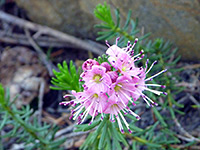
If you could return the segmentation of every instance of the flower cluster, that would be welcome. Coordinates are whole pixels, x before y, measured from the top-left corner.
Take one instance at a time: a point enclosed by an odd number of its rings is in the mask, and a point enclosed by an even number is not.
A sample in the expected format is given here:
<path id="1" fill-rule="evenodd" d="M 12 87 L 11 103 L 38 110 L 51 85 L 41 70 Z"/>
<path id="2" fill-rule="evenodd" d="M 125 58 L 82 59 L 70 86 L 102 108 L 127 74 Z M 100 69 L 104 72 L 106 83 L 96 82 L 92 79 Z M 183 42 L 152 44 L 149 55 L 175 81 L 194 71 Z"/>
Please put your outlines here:
<path id="1" fill-rule="evenodd" d="M 151 69 L 156 62 L 156 60 L 147 70 L 148 63 L 147 59 L 145 68 L 135 66 L 135 62 L 143 58 L 144 57 L 143 50 L 138 54 L 134 56 L 134 47 L 138 40 L 137 38 L 132 46 L 129 41 L 126 48 L 121 48 L 116 45 L 119 39 L 119 38 L 116 39 L 116 44 L 111 46 L 106 42 L 109 48 L 107 49 L 106 53 L 108 56 L 108 61 L 100 64 L 96 60 L 90 59 L 87 60 L 83 63 L 82 68 L 84 72 L 80 76 L 80 81 L 84 81 L 83 88 L 85 89 L 81 92 L 72 91 L 72 94 L 68 94 L 63 97 L 65 98 L 71 96 L 76 97 L 70 101 L 66 101 L 59 103 L 65 105 L 65 106 L 71 104 L 74 108 L 71 113 L 72 114 L 71 118 L 78 119 L 78 124 L 82 124 L 88 115 L 88 114 L 92 116 L 91 120 L 89 124 L 91 124 L 96 116 L 101 113 L 101 119 L 103 120 L 105 114 L 110 114 L 110 121 L 113 122 L 117 121 L 119 127 L 121 132 L 124 133 L 123 124 L 124 124 L 130 133 L 129 125 L 125 119 L 124 115 L 128 113 L 136 117 L 137 120 L 141 118 L 129 108 L 128 105 L 130 103 L 135 106 L 134 100 L 135 102 L 140 96 L 150 106 L 158 105 L 142 92 L 146 90 L 154 93 L 160 95 L 161 93 L 165 94 L 167 93 L 155 90 L 148 88 L 151 86 L 157 86 L 162 88 L 166 87 L 165 86 L 157 84 L 147 84 L 146 82 L 152 79 L 167 70 L 164 70 L 146 79 L 146 75 Z"/>

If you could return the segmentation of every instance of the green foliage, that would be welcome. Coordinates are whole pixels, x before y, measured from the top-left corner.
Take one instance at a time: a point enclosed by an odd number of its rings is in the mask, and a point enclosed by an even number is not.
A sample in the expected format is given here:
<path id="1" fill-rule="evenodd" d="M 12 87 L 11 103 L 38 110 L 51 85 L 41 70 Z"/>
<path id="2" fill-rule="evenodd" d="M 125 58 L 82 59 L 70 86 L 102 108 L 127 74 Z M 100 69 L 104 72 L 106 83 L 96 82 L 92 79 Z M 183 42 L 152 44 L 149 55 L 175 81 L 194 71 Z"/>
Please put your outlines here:
<path id="1" fill-rule="evenodd" d="M 3 87 L 0 83 L 0 115 L 2 119 L 0 119 L 0 128 L 1 132 L 4 128 L 9 127 L 11 127 L 11 129 L 0 136 L 1 140 L 5 138 L 10 138 L 12 137 L 17 139 L 17 142 L 23 141 L 24 143 L 24 148 L 27 149 L 38 149 L 36 148 L 48 150 L 55 149 L 60 149 L 60 145 L 66 140 L 64 139 L 60 139 L 56 140 L 54 136 L 57 130 L 57 128 L 47 124 L 40 125 L 38 122 L 37 118 L 33 115 L 33 110 L 29 108 L 31 107 L 29 105 L 25 106 L 21 109 L 17 109 L 15 105 L 10 100 L 9 90 L 6 91 L 6 94 Z"/>
<path id="2" fill-rule="evenodd" d="M 181 92 L 184 88 L 177 88 L 175 85 L 176 81 L 180 78 L 173 73 L 179 71 L 182 69 L 173 68 L 181 57 L 174 57 L 177 51 L 169 41 L 165 42 L 164 40 L 159 38 L 152 41 L 142 40 L 146 38 L 151 34 L 146 34 L 140 38 L 134 50 L 136 54 L 143 49 L 145 54 L 145 56 L 142 63 L 145 64 L 144 60 L 149 59 L 149 64 L 153 63 L 153 61 L 158 60 L 158 64 L 154 66 L 149 74 L 155 74 L 160 71 L 167 68 L 168 72 L 163 75 L 156 78 L 160 83 L 166 85 L 165 91 L 169 94 L 165 97 L 166 101 L 163 103 L 157 101 L 162 108 L 163 109 L 158 110 L 154 107 L 152 111 L 158 121 L 154 124 L 150 126 L 145 129 L 141 129 L 134 125 L 135 121 L 130 115 L 126 116 L 133 120 L 130 124 L 130 129 L 133 129 L 133 134 L 128 134 L 127 136 L 133 139 L 132 149 L 136 149 L 138 146 L 142 145 L 146 147 L 146 149 L 152 149 L 156 150 L 165 149 L 173 149 L 170 144 L 176 144 L 180 142 L 176 137 L 174 132 L 170 130 L 171 123 L 170 125 L 166 120 L 170 118 L 164 118 L 162 114 L 162 110 L 166 107 L 171 115 L 171 119 L 175 118 L 176 113 L 183 113 L 177 109 L 185 106 L 176 102 L 174 98 L 173 94 Z M 103 22 L 95 26 L 96 27 L 102 29 L 103 31 L 98 32 L 99 36 L 96 40 L 108 40 L 112 38 L 121 37 L 118 43 L 119 46 L 125 46 L 128 41 L 134 42 L 136 35 L 140 30 L 136 29 L 137 25 L 137 20 L 135 23 L 131 18 L 131 11 L 128 12 L 127 19 L 123 27 L 120 23 L 120 13 L 118 9 L 115 10 L 115 22 L 112 16 L 110 8 L 105 2 L 103 5 L 99 4 L 94 11 L 95 16 Z M 126 136 L 121 134 L 118 130 L 117 125 L 108 121 L 104 124 L 105 121 L 93 125 L 98 129 L 94 132 L 90 133 L 86 141 L 81 148 L 84 149 L 92 149 L 93 146 L 99 149 L 103 147 L 107 149 L 123 149 L 122 144 L 126 147 L 130 146 L 126 141 Z M 100 63 L 104 60 L 104 56 L 95 59 Z M 149 96 L 154 100 L 158 99 L 154 94 L 150 93 Z M 79 132 L 83 126 L 79 126 L 78 128 Z M 153 80 L 150 82 L 154 83 L 156 81 Z"/>
<path id="3" fill-rule="evenodd" d="M 156 81 L 160 81 L 160 84 L 162 84 L 166 85 L 166 90 L 168 94 L 167 99 L 169 100 L 164 103 L 165 104 L 159 103 L 159 104 L 164 106 L 162 107 L 170 106 L 174 105 L 178 107 L 183 107 L 183 105 L 179 104 L 175 101 L 173 96 L 171 92 L 176 93 L 182 92 L 183 88 L 177 87 L 175 86 L 175 82 L 177 82 L 179 78 L 174 72 L 180 71 L 183 69 L 179 68 L 180 69 L 174 68 L 174 67 L 179 60 L 181 56 L 175 57 L 178 49 L 173 47 L 172 42 L 171 44 L 168 40 L 166 43 L 163 39 L 158 38 L 153 41 L 149 40 L 142 41 L 142 39 L 144 39 L 150 34 L 146 34 L 146 35 L 141 37 L 134 50 L 136 54 L 142 50 L 143 48 L 145 56 L 143 60 L 143 64 L 145 64 L 145 60 L 149 59 L 149 64 L 153 63 L 156 59 L 158 61 L 157 65 L 154 66 L 149 74 L 154 73 L 155 75 L 155 73 L 164 69 L 168 69 L 168 74 L 164 72 L 164 75 L 156 77 Z M 120 40 L 122 40 L 119 42 L 121 46 L 125 46 L 127 44 L 127 40 L 133 42 L 135 38 L 135 34 L 139 32 L 137 28 L 137 23 L 134 22 L 131 18 L 131 11 L 128 12 L 127 19 L 124 26 L 121 29 L 120 24 L 120 13 L 118 9 L 115 12 L 117 23 L 114 23 L 114 21 L 111 15 L 110 7 L 105 3 L 103 5 L 99 4 L 96 8 L 94 12 L 95 16 L 102 21 L 102 23 L 95 26 L 103 30 L 107 30 L 104 32 L 105 31 L 98 33 L 101 35 L 98 39 L 100 38 L 104 40 L 108 40 L 108 39 L 121 36 Z M 153 95 L 153 99 L 158 99 L 152 94 L 148 96 L 152 97 Z M 106 37 L 107 33 L 107 32 L 111 33 L 113 33 Z M 112 21 L 110 20 L 107 19 L 112 19 Z M 110 28 L 105 28 L 105 27 L 109 27 Z M 104 36 L 104 38 L 100 37 Z M 127 30 L 130 29 L 132 30 Z"/>
<path id="4" fill-rule="evenodd" d="M 117 127 L 117 123 L 111 123 L 109 120 L 109 115 L 105 115 L 107 116 L 101 122 L 99 117 L 98 120 L 95 124 L 94 122 L 93 128 L 97 127 L 97 129 L 93 132 L 91 132 L 85 142 L 80 148 L 81 149 L 85 150 L 90 149 L 94 149 L 92 148 L 96 147 L 96 149 L 103 150 L 103 149 L 108 150 L 114 149 L 113 150 L 117 149 L 121 149 L 121 148 L 120 144 L 122 143 L 126 146 L 128 146 L 128 144 L 125 139 L 125 136 L 121 134 Z M 84 128 L 85 125 L 81 125 L 77 127 L 80 128 L 78 129 Z M 79 131 L 81 130 L 76 130 Z M 97 123 L 98 121 L 98 125 Z"/>
<path id="5" fill-rule="evenodd" d="M 109 63 L 107 59 L 109 59 L 106 57 L 109 57 L 105 54 L 102 54 L 104 55 L 97 57 L 99 58 L 94 58 L 94 61 L 95 59 L 98 63 L 99 61 L 99 65 L 100 64 L 104 62 L 108 62 Z"/>
<path id="6" fill-rule="evenodd" d="M 137 25 L 137 21 L 135 22 L 131 19 L 131 15 L 132 11 L 130 10 L 129 10 L 125 24 L 124 24 L 122 28 L 120 22 L 120 12 L 117 8 L 115 11 L 115 13 L 116 23 L 114 20 L 111 15 L 111 11 L 109 6 L 108 6 L 105 1 L 104 5 L 99 4 L 94 11 L 94 15 L 100 20 L 102 21 L 102 23 L 94 26 L 98 28 L 104 29 L 104 31 L 102 31 L 98 32 L 99 38 L 98 36 L 97 40 L 108 40 L 112 38 L 121 36 L 121 38 L 119 42 L 120 47 L 122 43 L 127 42 L 127 39 L 132 42 L 134 42 L 136 34 L 139 33 L 140 30 L 136 29 Z M 140 36 L 139 40 L 141 40 L 149 36 L 150 35 L 149 33 L 143 36 Z"/>
<path id="7" fill-rule="evenodd" d="M 131 119 L 130 128 L 134 133 L 129 135 L 127 130 L 125 130 L 125 134 L 121 134 L 116 123 L 111 123 L 109 120 L 109 116 L 107 116 L 101 121 L 99 115 L 89 127 L 88 124 L 78 125 L 76 131 L 87 131 L 92 130 L 88 136 L 84 144 L 80 148 L 84 150 L 93 149 L 114 149 L 124 149 L 124 147 L 132 148 L 134 150 L 141 146 L 149 150 L 156 150 L 175 149 L 170 145 L 180 143 L 179 139 L 174 135 L 176 135 L 170 128 L 174 123 L 167 120 L 172 120 L 176 118 L 176 113 L 185 114 L 178 109 L 184 107 L 183 105 L 176 102 L 174 96 L 184 89 L 174 85 L 179 79 L 179 77 L 173 73 L 181 70 L 181 68 L 174 68 L 181 57 L 176 57 L 177 48 L 174 48 L 172 43 L 168 41 L 166 43 L 163 39 L 159 38 L 152 41 L 145 39 L 151 34 L 139 35 L 140 30 L 137 29 L 137 19 L 136 22 L 131 19 L 131 11 L 129 11 L 125 23 L 121 25 L 120 18 L 120 13 L 118 9 L 115 10 L 115 18 L 114 20 L 111 14 L 110 6 L 105 3 L 103 5 L 99 4 L 94 11 L 95 16 L 102 22 L 94 27 L 96 27 L 103 30 L 98 33 L 99 37 L 96 40 L 108 40 L 112 38 L 121 37 L 118 43 L 120 47 L 126 46 L 127 41 L 134 42 L 136 36 L 140 36 L 139 40 L 134 49 L 136 54 L 143 49 L 145 56 L 142 62 L 143 66 L 146 62 L 145 60 L 149 59 L 149 64 L 152 64 L 156 60 L 159 62 L 153 67 L 149 74 L 155 74 L 164 69 L 168 69 L 168 72 L 160 76 L 156 77 L 156 82 L 160 82 L 159 84 L 167 85 L 165 91 L 169 94 L 162 99 L 164 102 L 158 101 L 158 97 L 151 93 L 147 93 L 149 97 L 150 97 L 159 104 L 160 108 L 152 108 L 152 113 L 155 118 L 155 122 L 143 130 L 135 125 L 136 119 L 132 116 L 127 114 L 126 116 Z M 52 83 L 57 87 L 52 87 L 53 89 L 68 90 L 82 91 L 78 82 L 79 73 L 74 70 L 68 69 L 67 65 L 63 63 L 63 65 L 58 65 L 60 72 L 53 71 L 56 77 L 52 79 Z M 94 59 L 100 63 L 107 61 L 107 55 L 97 57 L 99 58 Z M 167 118 L 163 116 L 163 110 L 168 111 L 171 116 Z M 133 140 L 132 146 L 126 141 L 127 137 Z M 77 76 L 72 79 L 72 74 Z M 151 82 L 156 83 L 153 79 Z M 70 66 L 74 67 L 76 66 L 71 65 Z"/>
<path id="8" fill-rule="evenodd" d="M 59 72 L 58 72 L 55 70 L 53 70 L 55 77 L 52 78 L 51 83 L 55 86 L 51 86 L 50 88 L 56 90 L 71 90 L 80 91 L 81 87 L 79 83 L 80 68 L 78 71 L 73 63 L 73 61 L 70 61 L 69 68 L 68 66 L 66 62 L 67 61 L 63 61 L 62 65 L 59 63 L 57 66 L 59 70 Z"/>

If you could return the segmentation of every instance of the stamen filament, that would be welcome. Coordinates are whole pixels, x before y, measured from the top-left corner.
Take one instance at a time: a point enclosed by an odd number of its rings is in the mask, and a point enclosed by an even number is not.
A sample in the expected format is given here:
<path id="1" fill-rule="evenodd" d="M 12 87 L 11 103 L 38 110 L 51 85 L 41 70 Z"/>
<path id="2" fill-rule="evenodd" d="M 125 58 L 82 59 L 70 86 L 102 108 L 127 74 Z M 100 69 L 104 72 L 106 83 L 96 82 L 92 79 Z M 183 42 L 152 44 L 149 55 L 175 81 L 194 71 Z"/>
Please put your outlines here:
<path id="1" fill-rule="evenodd" d="M 156 74 L 144 80 L 147 81 L 148 81 L 161 74 L 167 71 L 167 69 L 163 70 Z"/>
<path id="2" fill-rule="evenodd" d="M 146 72 L 147 75 L 148 73 L 152 68 L 155 64 L 156 63 L 158 62 L 156 61 L 154 61 L 151 65 L 150 67 Z M 146 68 L 147 70 L 147 67 Z"/>

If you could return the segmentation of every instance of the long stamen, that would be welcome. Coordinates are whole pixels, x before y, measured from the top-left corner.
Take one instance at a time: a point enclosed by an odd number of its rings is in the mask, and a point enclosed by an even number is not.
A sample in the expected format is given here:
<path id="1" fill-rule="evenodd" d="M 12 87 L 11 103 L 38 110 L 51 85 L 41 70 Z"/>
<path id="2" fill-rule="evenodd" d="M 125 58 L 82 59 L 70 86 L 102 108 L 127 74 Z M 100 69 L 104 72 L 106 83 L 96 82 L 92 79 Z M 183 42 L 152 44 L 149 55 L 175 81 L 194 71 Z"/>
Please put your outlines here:
<path id="1" fill-rule="evenodd" d="M 145 86 L 149 86 L 158 87 L 165 88 L 165 86 L 164 85 L 154 84 L 145 84 Z"/>
<path id="2" fill-rule="evenodd" d="M 123 100 L 118 94 L 117 96 L 120 100 L 123 105 L 126 106 L 126 105 Z"/>
<path id="3" fill-rule="evenodd" d="M 115 121 L 114 116 L 112 113 L 110 116 L 110 121 L 113 122 Z"/>
<path id="4" fill-rule="evenodd" d="M 147 75 L 148 73 L 157 62 L 158 61 L 154 61 L 151 65 L 150 67 L 146 72 Z M 147 70 L 147 67 L 146 68 Z"/>
<path id="5" fill-rule="evenodd" d="M 83 105 L 74 115 L 73 120 L 75 120 L 80 113 L 84 107 Z"/>
<path id="6" fill-rule="evenodd" d="M 84 111 L 83 116 L 85 116 L 85 114 L 88 114 L 90 109 L 91 109 L 92 105 L 93 105 L 94 101 L 92 101 L 88 108 Z"/>
<path id="7" fill-rule="evenodd" d="M 120 120 L 119 116 L 116 115 L 116 117 L 118 124 L 119 127 L 121 132 L 124 133 L 123 127 Z"/>
<path id="8" fill-rule="evenodd" d="M 90 110 L 93 105 L 93 103 L 96 101 L 92 101 L 92 102 L 89 106 L 84 112 L 83 114 L 84 118 L 82 119 L 81 123 L 83 123 L 86 117 L 87 117 Z"/>
<path id="9" fill-rule="evenodd" d="M 71 94 L 67 94 L 62 97 L 64 98 L 66 98 L 74 95 Z"/>
<path id="10" fill-rule="evenodd" d="M 131 93 L 135 93 L 134 92 L 133 90 L 130 90 L 130 88 L 133 89 L 136 87 L 134 86 L 129 86 L 129 88 L 126 88 L 124 85 L 123 90 L 125 90 Z"/>
<path id="11" fill-rule="evenodd" d="M 120 38 L 119 36 L 117 39 L 116 37 L 116 45 L 117 45 Z"/>
<path id="12" fill-rule="evenodd" d="M 153 104 L 157 106 L 159 104 L 156 103 L 148 97 L 146 95 L 142 95 L 146 97 L 144 98 L 146 98 Z"/>
<path id="13" fill-rule="evenodd" d="M 132 57 L 132 61 L 133 60 L 139 56 L 145 51 L 141 50 L 142 51 L 138 54 Z"/>
<path id="14" fill-rule="evenodd" d="M 144 89 L 147 90 L 158 95 L 162 94 L 163 92 L 151 89 L 147 88 Z"/>
<path id="15" fill-rule="evenodd" d="M 145 66 L 145 73 L 148 65 L 149 59 L 147 59 Z"/>
<path id="16" fill-rule="evenodd" d="M 103 112 L 102 106 L 100 104 L 101 115 L 101 119 L 102 121 L 104 117 Z"/>
<path id="17" fill-rule="evenodd" d="M 105 42 L 108 47 L 111 47 L 108 42 L 107 39 Z"/>
<path id="18" fill-rule="evenodd" d="M 139 118 L 141 117 L 132 111 L 133 110 L 128 109 L 128 112 L 132 114 L 132 115 L 136 117 L 137 120 L 141 119 Z"/>
<path id="19" fill-rule="evenodd" d="M 119 113 L 127 128 L 129 129 L 129 125 L 122 114 L 121 114 L 120 110 Z"/>
<path id="20" fill-rule="evenodd" d="M 147 99 L 146 100 L 145 96 L 142 95 L 142 97 L 149 107 L 150 106 L 151 106 Z"/>
<path id="21" fill-rule="evenodd" d="M 78 106 L 73 110 L 75 111 L 82 107 L 84 105 L 80 105 Z"/>
<path id="22" fill-rule="evenodd" d="M 142 59 L 141 57 L 138 57 L 132 61 L 134 62 L 138 61 Z"/>
<path id="23" fill-rule="evenodd" d="M 89 124 L 90 126 L 92 122 L 93 122 L 97 108 L 97 104 L 96 104 L 92 117 L 91 122 Z"/>
<path id="24" fill-rule="evenodd" d="M 134 43 L 131 48 L 132 49 L 133 49 L 138 41 L 138 38 L 136 38 Z"/>
<path id="25" fill-rule="evenodd" d="M 70 101 L 62 101 L 64 102 L 60 102 L 59 105 L 63 105 L 66 106 L 70 104 L 72 102 Z"/>
<path id="26" fill-rule="evenodd" d="M 150 77 L 144 80 L 147 81 L 148 81 L 161 74 L 167 71 L 167 69 L 163 70 L 156 74 L 151 77 Z"/>

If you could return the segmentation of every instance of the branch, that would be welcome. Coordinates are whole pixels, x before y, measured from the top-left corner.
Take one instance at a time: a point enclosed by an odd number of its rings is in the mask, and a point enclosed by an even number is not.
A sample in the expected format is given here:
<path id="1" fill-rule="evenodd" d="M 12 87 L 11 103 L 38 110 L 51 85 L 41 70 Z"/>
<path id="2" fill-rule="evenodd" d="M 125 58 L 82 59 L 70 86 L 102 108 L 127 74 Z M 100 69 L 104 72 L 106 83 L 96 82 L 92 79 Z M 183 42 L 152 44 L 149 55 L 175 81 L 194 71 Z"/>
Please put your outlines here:
<path id="1" fill-rule="evenodd" d="M 186 131 L 181 125 L 176 118 L 173 118 L 174 121 L 176 126 L 177 126 L 179 130 L 182 134 L 186 136 L 185 138 L 182 136 L 178 135 L 179 138 L 181 138 L 186 141 L 193 141 L 200 142 L 200 139 L 193 136 Z"/>
<path id="2" fill-rule="evenodd" d="M 18 44 L 23 45 L 30 46 L 32 45 L 28 42 L 28 38 L 23 34 L 10 33 L 0 30 L 0 42 L 8 43 L 13 44 Z M 40 36 L 42 37 L 35 38 L 37 39 L 33 38 L 37 44 L 41 47 L 62 47 L 73 48 L 77 48 L 76 46 L 69 44 L 65 41 L 58 39 L 50 37 Z"/>
<path id="3" fill-rule="evenodd" d="M 93 46 L 82 40 L 75 37 L 62 32 L 56 30 L 51 28 L 34 23 L 22 19 L 6 13 L 2 11 L 0 11 L 0 19 L 7 22 L 17 25 L 23 28 L 26 28 L 30 30 L 44 34 L 50 35 L 54 37 L 65 41 L 71 44 L 71 45 L 75 45 L 84 50 L 90 51 L 95 53 L 99 55 L 103 54 L 103 50 L 98 49 L 96 46 Z"/>
<path id="4" fill-rule="evenodd" d="M 45 66 L 46 66 L 50 76 L 54 76 L 53 75 L 52 69 L 55 68 L 56 68 L 51 62 L 47 60 L 47 57 L 40 47 L 38 46 L 32 38 L 28 30 L 26 28 L 25 31 L 27 37 L 29 41 L 33 47 L 37 52 L 39 57 Z"/>

